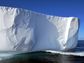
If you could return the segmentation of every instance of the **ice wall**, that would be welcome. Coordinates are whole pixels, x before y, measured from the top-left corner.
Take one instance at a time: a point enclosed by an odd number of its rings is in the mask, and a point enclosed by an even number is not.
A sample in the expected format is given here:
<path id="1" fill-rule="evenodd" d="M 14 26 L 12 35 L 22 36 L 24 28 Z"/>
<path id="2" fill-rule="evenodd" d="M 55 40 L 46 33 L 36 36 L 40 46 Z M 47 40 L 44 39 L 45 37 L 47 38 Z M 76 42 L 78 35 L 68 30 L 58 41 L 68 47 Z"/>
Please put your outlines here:
<path id="1" fill-rule="evenodd" d="M 57 50 L 55 51 L 64 50 L 68 50 L 76 47 L 78 38 L 78 31 L 79 27 L 78 18 L 74 17 L 62 17 L 47 15 L 39 13 L 34 12 L 27 10 L 19 8 L 5 7 L 1 6 L 0 9 L 0 51 L 27 51 L 27 52 L 43 50 Z"/>

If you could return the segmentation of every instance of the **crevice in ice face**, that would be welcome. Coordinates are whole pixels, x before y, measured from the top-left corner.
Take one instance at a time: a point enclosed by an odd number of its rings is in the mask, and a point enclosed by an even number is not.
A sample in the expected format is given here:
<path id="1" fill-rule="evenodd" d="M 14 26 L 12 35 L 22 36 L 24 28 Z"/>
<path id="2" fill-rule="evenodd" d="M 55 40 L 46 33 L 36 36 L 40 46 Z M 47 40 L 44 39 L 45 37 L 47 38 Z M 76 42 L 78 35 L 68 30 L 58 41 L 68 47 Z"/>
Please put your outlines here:
<path id="1" fill-rule="evenodd" d="M 65 37 L 65 41 L 63 43 L 64 49 L 66 49 L 66 45 L 68 38 L 70 26 L 72 18 L 68 18 L 66 19 L 67 21 L 66 28 Z"/>
<path id="2" fill-rule="evenodd" d="M 69 32 L 68 33 L 68 37 L 66 45 L 67 49 L 66 47 L 67 50 L 68 48 L 71 49 L 75 48 L 77 45 L 78 40 L 75 39 L 78 39 L 78 21 L 77 18 L 72 18 L 70 25 Z M 76 23 L 77 25 L 75 25 Z"/>

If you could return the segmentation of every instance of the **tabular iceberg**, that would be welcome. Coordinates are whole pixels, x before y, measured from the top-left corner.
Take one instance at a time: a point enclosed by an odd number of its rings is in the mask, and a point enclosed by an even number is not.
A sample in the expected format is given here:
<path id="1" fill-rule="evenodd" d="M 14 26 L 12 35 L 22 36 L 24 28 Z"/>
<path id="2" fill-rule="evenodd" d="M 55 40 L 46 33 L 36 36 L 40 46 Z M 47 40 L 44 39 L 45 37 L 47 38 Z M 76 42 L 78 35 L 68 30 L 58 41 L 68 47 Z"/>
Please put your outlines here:
<path id="1" fill-rule="evenodd" d="M 78 18 L 74 17 L 63 17 L 47 15 L 39 13 L 38 13 L 31 11 L 19 8 L 5 7 L 1 6 L 0 9 L 0 51 L 23 51 L 30 52 L 35 51 L 52 50 L 61 51 L 61 50 L 65 51 L 63 50 L 68 50 L 76 47 L 78 38 L 78 33 L 79 25 Z"/>

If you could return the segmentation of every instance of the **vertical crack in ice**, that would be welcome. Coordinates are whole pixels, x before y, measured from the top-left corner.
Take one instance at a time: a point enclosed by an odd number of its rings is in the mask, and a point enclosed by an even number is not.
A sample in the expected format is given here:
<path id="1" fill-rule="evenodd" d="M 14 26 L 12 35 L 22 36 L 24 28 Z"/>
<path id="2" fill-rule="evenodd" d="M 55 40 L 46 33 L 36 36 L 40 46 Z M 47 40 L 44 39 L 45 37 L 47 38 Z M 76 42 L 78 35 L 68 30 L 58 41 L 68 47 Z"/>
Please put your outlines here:
<path id="1" fill-rule="evenodd" d="M 71 22 L 72 18 L 71 20 L 72 17 L 71 17 L 67 19 L 67 22 L 65 35 L 65 40 L 63 46 L 64 44 L 64 50 L 66 47 L 66 45 L 68 38 L 69 31 Z"/>

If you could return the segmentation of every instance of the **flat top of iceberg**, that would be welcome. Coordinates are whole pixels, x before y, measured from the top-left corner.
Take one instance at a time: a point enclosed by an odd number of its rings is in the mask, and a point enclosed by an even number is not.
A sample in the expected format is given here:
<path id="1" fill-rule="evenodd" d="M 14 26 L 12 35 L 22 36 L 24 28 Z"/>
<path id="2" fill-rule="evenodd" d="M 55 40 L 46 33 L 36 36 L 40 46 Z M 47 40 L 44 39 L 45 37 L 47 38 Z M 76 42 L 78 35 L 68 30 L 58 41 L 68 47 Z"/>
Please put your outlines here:
<path id="1" fill-rule="evenodd" d="M 53 16 L 56 17 L 61 17 L 59 18 L 64 17 L 65 18 L 67 17 L 66 16 L 61 16 L 53 15 L 46 14 L 39 12 L 34 11 L 27 9 L 14 7 L 6 6 L 0 6 L 0 9 L 6 10 L 4 9 L 8 10 L 9 9 L 15 9 L 22 10 L 27 12 L 31 11 L 30 12 L 37 14 L 45 15 L 53 17 Z M 67 16 L 68 17 L 73 18 L 73 17 L 76 18 L 78 17 L 72 16 Z"/>

